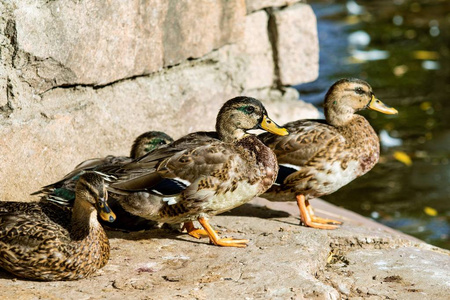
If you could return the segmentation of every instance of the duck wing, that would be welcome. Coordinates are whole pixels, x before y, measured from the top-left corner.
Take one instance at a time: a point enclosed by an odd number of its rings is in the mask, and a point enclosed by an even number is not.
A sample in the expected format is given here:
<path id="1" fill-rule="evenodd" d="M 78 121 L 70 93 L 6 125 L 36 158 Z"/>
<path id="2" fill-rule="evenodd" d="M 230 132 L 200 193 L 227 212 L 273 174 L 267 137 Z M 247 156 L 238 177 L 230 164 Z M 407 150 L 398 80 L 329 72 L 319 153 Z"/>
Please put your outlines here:
<path id="1" fill-rule="evenodd" d="M 320 168 L 320 165 L 324 163 L 330 155 L 335 155 L 345 145 L 346 141 L 344 137 L 332 126 L 326 123 L 325 120 L 299 120 L 283 125 L 291 133 L 287 136 L 277 136 L 264 133 L 258 136 L 259 139 L 273 150 L 277 157 L 280 168 L 276 183 L 287 183 L 289 176 L 298 171 L 305 166 Z"/>
<path id="2" fill-rule="evenodd" d="M 165 148 L 157 150 L 128 164 L 123 165 L 115 174 L 120 174 L 118 180 L 109 186 L 115 191 L 116 189 L 127 192 L 144 191 L 157 192 L 158 194 L 169 195 L 179 194 L 202 176 L 209 176 L 218 170 L 225 170 L 233 155 L 237 156 L 231 145 L 221 142 L 214 133 L 197 133 L 188 135 Z"/>

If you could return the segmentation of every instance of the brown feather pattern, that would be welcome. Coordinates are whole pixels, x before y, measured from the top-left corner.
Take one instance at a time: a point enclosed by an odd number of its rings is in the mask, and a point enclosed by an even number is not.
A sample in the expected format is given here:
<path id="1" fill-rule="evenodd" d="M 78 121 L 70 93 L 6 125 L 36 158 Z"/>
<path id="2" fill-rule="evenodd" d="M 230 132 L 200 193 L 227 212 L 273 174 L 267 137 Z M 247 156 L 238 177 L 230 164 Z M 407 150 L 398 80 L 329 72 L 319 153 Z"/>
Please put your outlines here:
<path id="1" fill-rule="evenodd" d="M 329 194 L 369 171 L 378 161 L 380 153 L 379 138 L 367 120 L 354 112 L 366 108 L 373 95 L 371 88 L 366 82 L 356 79 L 339 81 L 329 89 L 325 101 L 325 114 L 328 120 L 300 120 L 288 123 L 283 126 L 291 133 L 287 136 L 276 136 L 265 133 L 258 137 L 275 152 L 280 165 L 287 164 L 298 170 L 287 176 L 281 185 L 274 185 L 262 196 L 273 201 L 295 201 L 295 195 L 304 194 L 307 199 Z"/>
<path id="2" fill-rule="evenodd" d="M 245 130 L 256 128 L 266 111 L 260 102 L 253 98 L 240 97 L 229 101 L 223 106 L 217 118 L 216 132 L 199 132 L 189 134 L 162 149 L 158 149 L 135 161 L 120 167 L 114 173 L 119 179 L 111 184 L 109 188 L 112 192 L 119 192 L 119 202 L 129 212 L 154 221 L 169 223 L 179 223 L 197 219 L 202 216 L 211 216 L 231 209 L 248 201 L 267 190 L 275 180 L 278 167 L 276 158 L 272 151 L 254 136 L 245 133 Z M 167 196 L 159 195 L 152 192 L 152 188 L 165 179 L 178 179 L 189 182 L 189 186 L 179 194 L 173 196 L 170 204 Z M 246 114 L 242 109 L 248 106 L 253 106 L 253 113 Z"/>
<path id="3" fill-rule="evenodd" d="M 106 264 L 109 258 L 110 248 L 108 239 L 105 232 L 97 220 L 97 212 L 92 203 L 85 200 L 77 196 L 78 205 L 73 210 L 50 203 L 0 202 L 0 267 L 18 276 L 36 280 L 76 280 L 90 275 Z M 103 189 L 103 180 L 96 174 L 92 174 L 98 181 L 97 183 L 89 183 L 91 190 Z M 76 190 L 81 195 L 87 195 L 90 191 L 82 191 Z M 92 175 L 88 173 L 82 177 Z"/>

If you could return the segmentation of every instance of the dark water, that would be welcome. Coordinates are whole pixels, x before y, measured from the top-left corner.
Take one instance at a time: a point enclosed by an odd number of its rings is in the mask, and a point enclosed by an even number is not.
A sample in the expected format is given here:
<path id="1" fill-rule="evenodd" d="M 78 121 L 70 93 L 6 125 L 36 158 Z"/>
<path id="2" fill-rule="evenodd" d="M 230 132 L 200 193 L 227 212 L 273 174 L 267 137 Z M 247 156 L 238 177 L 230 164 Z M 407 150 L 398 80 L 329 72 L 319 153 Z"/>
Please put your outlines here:
<path id="1" fill-rule="evenodd" d="M 317 15 L 320 45 L 320 76 L 315 82 L 298 86 L 302 98 L 320 106 L 327 88 L 336 80 L 343 77 L 357 77 L 368 81 L 372 86 L 377 97 L 385 103 L 398 109 L 398 116 L 389 116 L 373 111 L 362 112 L 381 136 L 382 146 L 382 158 L 372 171 L 333 194 L 323 198 L 328 201 L 377 220 L 382 223 L 441 247 L 450 249 L 450 37 L 450 1 L 429 0 L 423 1 L 393 0 L 389 1 L 309 1 Z M 404 157 L 411 159 L 411 164 L 407 165 Z"/>

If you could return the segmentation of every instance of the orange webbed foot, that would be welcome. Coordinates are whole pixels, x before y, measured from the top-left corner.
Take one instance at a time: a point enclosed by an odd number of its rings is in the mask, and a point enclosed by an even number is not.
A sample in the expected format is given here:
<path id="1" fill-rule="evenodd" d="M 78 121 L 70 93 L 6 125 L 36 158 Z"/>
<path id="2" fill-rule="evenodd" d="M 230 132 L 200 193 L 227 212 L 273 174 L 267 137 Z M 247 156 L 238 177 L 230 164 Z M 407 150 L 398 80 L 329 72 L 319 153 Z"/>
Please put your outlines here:
<path id="1" fill-rule="evenodd" d="M 342 224 L 342 222 L 330 219 L 323 218 L 313 215 L 311 218 L 312 222 L 316 223 L 325 224 L 329 224 L 338 225 Z"/>
<path id="2" fill-rule="evenodd" d="M 191 220 L 190 222 L 185 222 L 182 228 L 182 230 L 186 230 L 189 235 L 195 238 L 199 239 L 205 237 L 209 237 L 209 235 L 207 231 L 203 229 L 196 228 Z"/>
<path id="3" fill-rule="evenodd" d="M 242 248 L 246 247 L 249 240 L 244 239 L 224 238 L 220 238 L 217 233 L 211 226 L 206 218 L 202 217 L 201 217 L 199 218 L 198 219 L 199 223 L 203 226 L 206 232 L 207 232 L 211 242 L 215 245 L 217 246 L 230 247 L 237 247 Z"/>
<path id="4" fill-rule="evenodd" d="M 218 238 L 220 239 L 214 240 L 210 239 L 210 242 L 218 246 L 229 247 L 236 247 L 243 248 L 247 247 L 247 242 L 248 244 L 249 240 L 245 239 L 223 238 Z"/>
<path id="5" fill-rule="evenodd" d="M 322 229 L 326 229 L 330 230 L 339 228 L 338 224 L 342 224 L 342 222 L 330 219 L 322 218 L 315 215 L 313 210 L 308 200 L 306 200 L 304 195 L 297 195 L 296 197 L 298 206 L 300 210 L 300 215 L 302 223 L 306 226 L 314 228 Z"/>

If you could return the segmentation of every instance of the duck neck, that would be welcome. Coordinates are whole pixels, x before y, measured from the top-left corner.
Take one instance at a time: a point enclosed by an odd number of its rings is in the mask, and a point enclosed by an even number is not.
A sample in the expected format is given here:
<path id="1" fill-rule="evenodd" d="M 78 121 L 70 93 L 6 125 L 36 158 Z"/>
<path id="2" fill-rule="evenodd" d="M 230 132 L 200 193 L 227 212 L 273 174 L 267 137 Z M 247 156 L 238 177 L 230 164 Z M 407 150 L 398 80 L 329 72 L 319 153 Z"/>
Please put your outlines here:
<path id="1" fill-rule="evenodd" d="M 74 205 L 72 213 L 71 224 L 71 236 L 73 240 L 81 240 L 86 239 L 95 234 L 98 230 L 93 229 L 100 229 L 102 228 L 98 221 L 97 216 L 97 210 L 89 203 L 85 201 L 78 201 L 76 198 Z"/>
<path id="2" fill-rule="evenodd" d="M 234 143 L 240 140 L 245 137 L 249 136 L 249 134 L 245 132 L 245 130 L 241 128 L 239 128 L 234 124 L 230 122 L 226 122 L 226 118 L 220 118 L 217 120 L 216 127 L 216 131 L 219 137 L 219 139 L 226 143 Z"/>
<path id="3" fill-rule="evenodd" d="M 332 105 L 327 106 L 329 107 L 325 107 L 324 113 L 325 115 L 326 121 L 330 124 L 336 127 L 346 126 L 348 124 L 353 120 L 355 116 L 354 111 L 352 108 L 344 106 Z"/>

